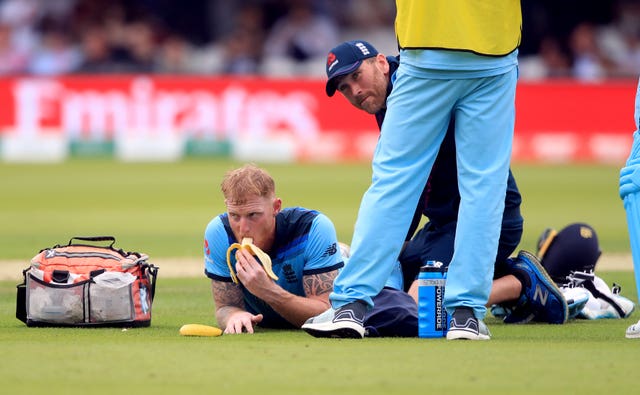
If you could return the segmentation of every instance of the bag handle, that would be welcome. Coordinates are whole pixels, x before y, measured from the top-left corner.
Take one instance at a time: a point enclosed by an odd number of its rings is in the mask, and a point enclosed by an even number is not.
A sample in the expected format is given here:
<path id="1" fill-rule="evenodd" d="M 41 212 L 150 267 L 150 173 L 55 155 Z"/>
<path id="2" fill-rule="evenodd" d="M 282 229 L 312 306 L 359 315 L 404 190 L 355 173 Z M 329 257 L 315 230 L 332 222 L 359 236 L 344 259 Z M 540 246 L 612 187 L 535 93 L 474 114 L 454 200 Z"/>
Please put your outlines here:
<path id="1" fill-rule="evenodd" d="M 108 247 L 114 249 L 113 245 L 115 244 L 115 237 L 111 236 L 76 236 L 71 238 L 68 244 L 68 246 L 74 245 L 73 242 L 75 240 L 82 241 L 99 242 L 108 241 L 112 242 L 108 245 Z"/>
<path id="2" fill-rule="evenodd" d="M 151 300 L 153 301 L 155 294 L 157 278 L 158 268 L 152 264 L 149 264 L 147 268 L 150 274 L 151 286 Z"/>
<path id="3" fill-rule="evenodd" d="M 74 243 L 74 240 L 82 241 L 97 242 L 101 242 L 106 241 L 110 242 L 108 246 L 100 246 L 109 249 L 118 253 L 123 256 L 132 255 L 136 256 L 138 258 L 142 258 L 144 254 L 137 252 L 124 251 L 123 249 L 119 249 L 114 247 L 116 240 L 114 236 L 75 236 L 70 239 L 69 243 L 65 246 L 60 245 L 56 245 L 52 248 L 57 248 L 71 246 L 86 246 L 86 244 L 82 244 Z M 49 248 L 40 250 L 40 252 L 47 250 Z"/>

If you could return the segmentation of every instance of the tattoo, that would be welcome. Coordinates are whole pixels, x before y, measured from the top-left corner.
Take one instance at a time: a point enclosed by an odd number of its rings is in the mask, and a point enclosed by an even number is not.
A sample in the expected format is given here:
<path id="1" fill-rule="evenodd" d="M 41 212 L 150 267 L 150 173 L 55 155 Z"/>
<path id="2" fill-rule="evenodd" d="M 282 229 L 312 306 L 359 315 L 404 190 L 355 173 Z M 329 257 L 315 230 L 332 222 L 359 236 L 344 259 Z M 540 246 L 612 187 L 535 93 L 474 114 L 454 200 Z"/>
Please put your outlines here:
<path id="1" fill-rule="evenodd" d="M 313 296 L 311 295 L 320 296 L 332 292 L 333 288 L 333 283 L 339 271 L 335 270 L 333 271 L 305 276 L 303 278 L 303 283 L 305 294 L 308 296 Z"/>
<path id="2" fill-rule="evenodd" d="M 212 290 L 216 309 L 220 309 L 224 307 L 237 307 L 243 309 L 245 308 L 243 294 L 240 287 L 230 282 L 224 282 L 212 280 Z"/>

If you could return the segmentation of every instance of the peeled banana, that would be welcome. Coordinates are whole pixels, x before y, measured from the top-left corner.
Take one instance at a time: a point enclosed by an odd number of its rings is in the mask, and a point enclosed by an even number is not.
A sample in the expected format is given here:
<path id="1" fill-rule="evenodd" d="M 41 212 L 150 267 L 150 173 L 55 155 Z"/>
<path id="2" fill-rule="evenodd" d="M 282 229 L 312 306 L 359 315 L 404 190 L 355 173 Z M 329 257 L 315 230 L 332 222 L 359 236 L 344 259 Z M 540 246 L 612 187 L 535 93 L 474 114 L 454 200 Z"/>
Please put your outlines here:
<path id="1" fill-rule="evenodd" d="M 238 279 L 230 259 L 232 252 L 238 249 L 244 249 L 257 256 L 268 276 L 274 280 L 278 280 L 278 278 L 273 271 L 270 257 L 262 250 L 253 244 L 253 238 L 243 238 L 241 243 L 232 243 L 227 250 L 226 259 L 230 272 L 232 280 L 235 284 L 238 284 Z"/>

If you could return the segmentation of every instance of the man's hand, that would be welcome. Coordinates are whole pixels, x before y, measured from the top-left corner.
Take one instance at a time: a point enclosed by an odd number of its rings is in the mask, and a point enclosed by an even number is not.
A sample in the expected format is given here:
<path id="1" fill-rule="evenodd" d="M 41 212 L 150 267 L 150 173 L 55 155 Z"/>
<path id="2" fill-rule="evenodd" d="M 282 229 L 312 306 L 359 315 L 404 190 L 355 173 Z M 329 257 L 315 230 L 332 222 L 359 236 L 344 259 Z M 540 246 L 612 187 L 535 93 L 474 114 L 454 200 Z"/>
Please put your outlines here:
<path id="1" fill-rule="evenodd" d="M 248 312 L 244 311 L 239 311 L 228 317 L 227 324 L 223 334 L 233 334 L 250 333 L 254 333 L 253 326 L 261 322 L 263 318 L 263 314 L 254 315 Z"/>
<path id="2" fill-rule="evenodd" d="M 273 292 L 274 287 L 278 285 L 268 276 L 263 267 L 247 249 L 239 249 L 236 253 L 236 274 L 239 280 L 248 291 L 254 295 L 264 300 Z"/>
<path id="3" fill-rule="evenodd" d="M 211 280 L 212 288 L 216 310 L 216 317 L 217 321 L 226 334 L 254 333 L 254 326 L 263 320 L 263 314 L 253 315 L 245 310 L 245 305 L 243 301 L 243 294 L 240 287 L 230 282 Z"/>
<path id="4" fill-rule="evenodd" d="M 226 254 L 226 261 L 230 271 L 232 281 L 237 284 L 238 280 L 237 276 L 230 259 L 230 255 L 236 250 L 236 257 L 238 251 L 247 250 L 252 255 L 256 255 L 260 261 L 266 274 L 274 280 L 278 280 L 277 275 L 273 272 L 272 267 L 271 259 L 268 254 L 267 254 L 258 247 L 253 244 L 253 238 L 243 238 L 241 243 L 234 243 L 228 247 Z"/>

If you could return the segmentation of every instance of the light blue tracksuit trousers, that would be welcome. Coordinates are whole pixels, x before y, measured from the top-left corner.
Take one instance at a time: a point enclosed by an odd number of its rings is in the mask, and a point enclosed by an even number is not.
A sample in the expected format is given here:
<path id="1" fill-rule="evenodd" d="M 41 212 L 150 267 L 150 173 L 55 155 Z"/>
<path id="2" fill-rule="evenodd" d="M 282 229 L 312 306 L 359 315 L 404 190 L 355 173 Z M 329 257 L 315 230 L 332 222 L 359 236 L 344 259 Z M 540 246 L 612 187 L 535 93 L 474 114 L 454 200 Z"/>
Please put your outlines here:
<path id="1" fill-rule="evenodd" d="M 640 78 L 639 80 L 636 92 L 634 117 L 636 129 L 633 135 L 633 141 L 630 154 L 625 165 L 621 170 L 619 180 L 620 184 L 619 191 L 625 209 L 631 249 L 638 298 L 640 299 Z"/>
<path id="2" fill-rule="evenodd" d="M 499 75 L 469 78 L 419 78 L 408 74 L 401 61 L 392 92 L 388 99 L 388 108 L 378 144 L 374 153 L 372 183 L 362 199 L 351 245 L 351 259 L 335 280 L 331 301 L 334 309 L 356 300 L 361 300 L 372 306 L 372 299 L 383 287 L 397 260 L 418 201 L 436 157 L 440 145 L 445 135 L 451 114 L 455 115 L 456 128 L 455 132 L 459 190 L 461 197 L 453 258 L 448 271 L 444 303 L 450 315 L 455 307 L 464 306 L 473 308 L 477 318 L 482 319 L 486 313 L 486 304 L 491 288 L 503 212 L 515 120 L 515 90 L 517 79 L 517 65 Z"/>

